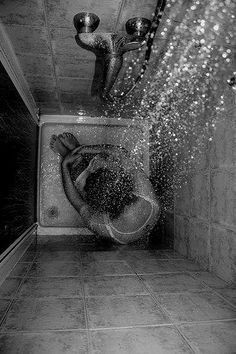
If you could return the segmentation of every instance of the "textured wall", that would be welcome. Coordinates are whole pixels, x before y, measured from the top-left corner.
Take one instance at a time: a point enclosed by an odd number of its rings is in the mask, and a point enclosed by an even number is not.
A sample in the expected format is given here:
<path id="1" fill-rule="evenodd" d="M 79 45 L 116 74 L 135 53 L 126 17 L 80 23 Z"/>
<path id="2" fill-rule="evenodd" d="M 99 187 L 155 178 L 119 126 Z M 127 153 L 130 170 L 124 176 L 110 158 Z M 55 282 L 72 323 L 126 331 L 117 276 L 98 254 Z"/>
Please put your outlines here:
<path id="1" fill-rule="evenodd" d="M 175 203 L 174 242 L 175 249 L 181 253 L 199 262 L 204 268 L 212 271 L 222 278 L 228 281 L 236 281 L 236 167 L 236 108 L 232 90 L 229 94 L 227 108 L 221 119 L 217 124 L 213 139 L 206 148 L 201 158 L 201 163 L 196 165 L 195 169 L 190 175 L 187 182 L 177 195 Z"/>
<path id="2" fill-rule="evenodd" d="M 38 130 L 27 109 L 1 63 L 0 64 L 0 161 L 1 165 L 0 182 L 0 252 L 4 251 L 23 232 L 35 222 L 36 175 L 37 169 L 37 142 Z"/>

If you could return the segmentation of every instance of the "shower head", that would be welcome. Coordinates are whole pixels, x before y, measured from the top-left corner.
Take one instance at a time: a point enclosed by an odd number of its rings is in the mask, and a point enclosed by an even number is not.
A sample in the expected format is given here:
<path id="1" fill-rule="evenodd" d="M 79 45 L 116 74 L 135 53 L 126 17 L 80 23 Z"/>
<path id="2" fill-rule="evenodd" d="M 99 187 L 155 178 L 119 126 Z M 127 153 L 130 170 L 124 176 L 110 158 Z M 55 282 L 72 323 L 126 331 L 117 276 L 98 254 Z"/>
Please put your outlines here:
<path id="1" fill-rule="evenodd" d="M 133 36 L 137 39 L 144 39 L 144 38 L 148 32 L 151 26 L 151 21 L 145 18 L 141 17 L 130 18 L 126 23 L 126 30 L 128 34 Z"/>
<path id="2" fill-rule="evenodd" d="M 97 28 L 100 22 L 100 21 L 99 17 L 95 14 L 87 12 L 83 12 L 76 14 L 74 17 L 74 25 L 77 31 L 77 33 L 89 33 L 94 32 Z"/>

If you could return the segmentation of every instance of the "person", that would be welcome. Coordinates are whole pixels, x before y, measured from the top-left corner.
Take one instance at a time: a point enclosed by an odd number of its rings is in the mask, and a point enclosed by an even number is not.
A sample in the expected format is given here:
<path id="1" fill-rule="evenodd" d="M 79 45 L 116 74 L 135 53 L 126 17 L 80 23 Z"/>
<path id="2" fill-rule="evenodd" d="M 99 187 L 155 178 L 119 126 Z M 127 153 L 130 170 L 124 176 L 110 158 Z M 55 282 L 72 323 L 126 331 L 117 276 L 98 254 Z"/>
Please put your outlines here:
<path id="1" fill-rule="evenodd" d="M 61 164 L 61 171 L 62 181 L 65 193 L 69 201 L 78 212 L 88 228 L 100 237 L 107 239 L 111 239 L 117 243 L 122 244 L 126 244 L 137 240 L 150 233 L 158 220 L 160 213 L 160 205 L 151 183 L 148 178 L 142 170 L 138 168 L 131 158 L 127 150 L 120 146 L 108 145 L 81 145 L 73 134 L 66 132 L 57 136 L 52 134 L 50 145 L 53 151 L 62 157 Z"/>

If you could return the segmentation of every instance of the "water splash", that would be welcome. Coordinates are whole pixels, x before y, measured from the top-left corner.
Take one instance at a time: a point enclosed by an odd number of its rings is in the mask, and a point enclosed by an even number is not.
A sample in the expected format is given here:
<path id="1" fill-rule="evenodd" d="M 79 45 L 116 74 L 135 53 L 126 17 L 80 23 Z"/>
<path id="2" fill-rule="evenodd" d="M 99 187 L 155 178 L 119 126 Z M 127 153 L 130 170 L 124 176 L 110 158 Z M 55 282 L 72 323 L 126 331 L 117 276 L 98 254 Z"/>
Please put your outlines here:
<path id="1" fill-rule="evenodd" d="M 150 61 L 148 74 L 134 95 L 129 96 L 125 102 L 113 102 L 108 104 L 106 108 L 106 114 L 115 116 L 119 118 L 130 117 L 144 126 L 148 126 L 150 134 L 149 141 L 143 142 L 137 141 L 136 151 L 144 144 L 148 144 L 150 149 L 151 179 L 162 202 L 164 210 L 171 208 L 173 197 L 173 191 L 180 187 L 189 172 L 201 158 L 201 152 L 206 150 L 212 138 L 218 122 L 227 117 L 226 113 L 234 103 L 235 91 L 226 83 L 235 70 L 235 56 L 234 52 L 235 44 L 234 34 L 236 29 L 235 14 L 236 3 L 231 0 L 220 1 L 216 0 L 200 1 L 172 0 L 168 2 L 163 21 L 153 47 L 153 53 Z M 120 81 L 122 89 L 132 83 L 142 60 L 143 51 L 141 49 L 135 56 L 127 58 Z M 119 84 L 114 90 L 119 91 Z"/>

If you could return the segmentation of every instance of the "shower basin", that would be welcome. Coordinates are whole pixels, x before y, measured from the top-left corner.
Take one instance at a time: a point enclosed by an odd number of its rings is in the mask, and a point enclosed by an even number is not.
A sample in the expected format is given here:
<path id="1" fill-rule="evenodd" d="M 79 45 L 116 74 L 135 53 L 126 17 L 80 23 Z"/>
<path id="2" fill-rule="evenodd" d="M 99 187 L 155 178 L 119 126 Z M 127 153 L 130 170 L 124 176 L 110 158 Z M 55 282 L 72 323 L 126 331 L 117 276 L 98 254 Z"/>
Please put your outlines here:
<path id="1" fill-rule="evenodd" d="M 127 119 L 116 119 L 83 117 L 73 116 L 42 116 L 41 120 L 39 154 L 39 173 L 38 194 L 39 198 L 38 207 L 39 233 L 47 234 L 49 232 L 66 234 L 71 233 L 75 234 L 88 232 L 82 220 L 74 208 L 70 204 L 65 195 L 61 181 L 60 166 L 60 157 L 53 152 L 48 145 L 52 134 L 60 134 L 66 131 L 74 134 L 80 143 L 85 145 L 102 144 L 106 144 L 121 145 L 131 152 L 135 154 L 135 159 L 139 161 L 144 166 L 144 170 L 148 173 L 148 130 L 145 126 L 139 126 L 139 124 Z"/>

